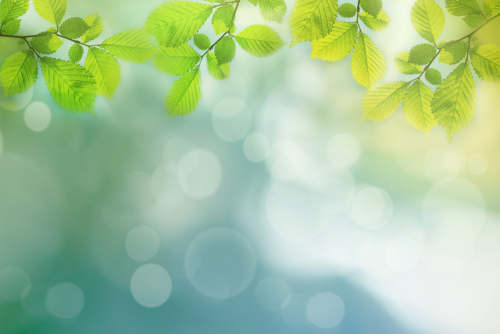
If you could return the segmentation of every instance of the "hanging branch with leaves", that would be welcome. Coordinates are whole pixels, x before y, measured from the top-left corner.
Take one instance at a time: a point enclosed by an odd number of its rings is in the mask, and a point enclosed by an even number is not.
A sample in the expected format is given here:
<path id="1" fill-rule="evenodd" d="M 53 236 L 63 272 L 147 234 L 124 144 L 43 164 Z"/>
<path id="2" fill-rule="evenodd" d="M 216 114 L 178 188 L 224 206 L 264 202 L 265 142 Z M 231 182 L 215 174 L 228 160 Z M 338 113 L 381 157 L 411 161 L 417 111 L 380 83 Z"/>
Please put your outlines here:
<path id="1" fill-rule="evenodd" d="M 441 7 L 432 0 L 418 0 L 413 7 L 411 13 L 411 22 L 417 33 L 430 43 L 416 45 L 408 52 L 398 53 L 394 59 L 394 65 L 399 72 L 409 75 L 418 75 L 413 80 L 388 83 L 377 86 L 363 98 L 363 118 L 378 121 L 385 120 L 394 113 L 402 102 L 404 114 L 411 125 L 427 134 L 438 124 L 446 131 L 450 143 L 456 133 L 460 131 L 470 123 L 475 112 L 477 100 L 475 87 L 470 64 L 481 79 L 491 82 L 500 82 L 500 46 L 491 44 L 475 46 L 478 41 L 476 33 L 485 26 L 500 16 L 500 0 L 485 0 L 482 11 L 476 0 L 446 0 L 446 8 L 451 15 L 463 17 L 463 21 L 474 30 L 462 38 L 448 42 L 437 42 L 445 26 L 445 14 Z M 437 59 L 441 63 L 452 65 L 460 64 L 443 80 L 440 72 L 431 67 Z M 432 85 L 438 86 L 435 92 L 422 81 L 423 77 Z"/>

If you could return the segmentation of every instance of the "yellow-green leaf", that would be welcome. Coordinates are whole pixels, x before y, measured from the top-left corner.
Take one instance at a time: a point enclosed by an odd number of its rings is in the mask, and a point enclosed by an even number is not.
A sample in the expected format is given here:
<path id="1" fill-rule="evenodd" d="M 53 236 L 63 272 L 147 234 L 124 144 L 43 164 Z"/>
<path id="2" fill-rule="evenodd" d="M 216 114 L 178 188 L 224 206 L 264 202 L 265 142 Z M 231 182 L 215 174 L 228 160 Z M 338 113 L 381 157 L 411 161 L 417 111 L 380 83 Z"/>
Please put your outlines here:
<path id="1" fill-rule="evenodd" d="M 84 19 L 84 20 L 90 28 L 81 36 L 82 41 L 85 43 L 89 42 L 93 40 L 99 36 L 102 32 L 104 27 L 104 23 L 101 17 L 97 14 L 93 14 L 88 16 Z"/>
<path id="2" fill-rule="evenodd" d="M 360 0 L 360 4 L 362 9 L 366 12 L 374 17 L 377 17 L 379 13 L 382 9 L 382 1 L 380 0 Z"/>
<path id="3" fill-rule="evenodd" d="M 410 51 L 409 60 L 407 60 L 411 63 L 419 65 L 425 65 L 432 61 L 434 58 L 436 54 L 436 49 L 433 45 L 429 44 L 421 44 L 414 46 Z"/>
<path id="4" fill-rule="evenodd" d="M 73 44 L 70 48 L 68 52 L 68 56 L 69 56 L 71 62 L 76 63 L 80 61 L 82 57 L 84 52 L 83 47 L 79 44 Z"/>
<path id="5" fill-rule="evenodd" d="M 216 46 L 214 51 L 217 61 L 218 64 L 222 65 L 228 63 L 232 61 L 235 55 L 236 47 L 236 45 L 232 37 L 227 36 L 222 38 Z"/>
<path id="6" fill-rule="evenodd" d="M 81 66 L 67 61 L 46 57 L 42 57 L 40 61 L 41 66 L 46 84 L 50 94 L 56 103 L 65 109 L 72 112 L 86 113 L 93 113 L 97 87 L 93 76 Z"/>
<path id="7" fill-rule="evenodd" d="M 418 0 L 411 9 L 411 21 L 414 28 L 419 35 L 431 43 L 435 44 L 443 30 L 445 22 L 445 16 L 441 7 L 432 0 Z"/>
<path id="8" fill-rule="evenodd" d="M 214 53 L 209 53 L 207 56 L 207 67 L 210 74 L 210 75 L 216 79 L 221 80 L 226 79 L 230 74 L 230 64 L 226 63 L 226 64 L 219 65 L 216 58 Z"/>
<path id="9" fill-rule="evenodd" d="M 176 47 L 190 40 L 198 31 L 212 13 L 212 6 L 195 2 L 185 1 L 170 1 L 161 5 L 151 12 L 146 21 L 145 25 L 145 29 L 155 37 L 160 45 L 171 47 Z"/>
<path id="10" fill-rule="evenodd" d="M 347 57 L 353 49 L 356 42 L 358 31 L 357 23 L 351 22 L 337 22 L 330 33 L 321 39 L 312 42 L 312 48 L 311 59 L 318 58 L 327 61 L 336 61 Z"/>
<path id="11" fill-rule="evenodd" d="M 119 59 L 135 63 L 143 63 L 149 60 L 154 53 L 154 46 L 149 35 L 147 35 L 142 29 L 129 29 L 113 36 L 105 40 L 105 41 L 99 45 L 104 48 Z"/>
<path id="12" fill-rule="evenodd" d="M 285 0 L 259 0 L 259 8 L 261 15 L 265 20 L 270 21 L 275 21 L 281 24 L 287 8 Z"/>
<path id="13" fill-rule="evenodd" d="M 364 96 L 362 100 L 363 110 L 363 119 L 369 119 L 375 121 L 383 121 L 392 115 L 400 105 L 409 84 L 408 82 L 398 81 L 400 82 L 394 82 L 382 84 L 375 87 L 366 94 Z"/>
<path id="14" fill-rule="evenodd" d="M 396 53 L 394 60 L 393 60 L 395 68 L 401 73 L 409 75 L 416 74 L 420 74 L 421 70 L 421 66 L 416 64 L 409 63 L 409 59 L 410 53 L 408 52 L 401 52 L 397 54 Z"/>
<path id="15" fill-rule="evenodd" d="M 360 16 L 360 18 L 365 25 L 369 28 L 375 31 L 380 31 L 386 29 L 389 25 L 390 21 L 389 17 L 385 11 L 381 10 L 376 18 L 369 14 L 365 12 L 363 12 Z"/>
<path id="16" fill-rule="evenodd" d="M 500 0 L 485 0 L 483 5 L 484 11 L 488 18 L 492 17 L 492 16 L 500 14 Z"/>
<path id="17" fill-rule="evenodd" d="M 66 11 L 67 1 L 65 0 L 33 0 L 34 5 L 35 9 L 40 16 L 44 19 L 52 23 L 57 26 L 60 24 L 63 18 Z"/>
<path id="18" fill-rule="evenodd" d="M 211 45 L 210 39 L 204 34 L 195 34 L 193 37 L 193 42 L 199 49 L 203 50 L 207 50 Z"/>
<path id="19" fill-rule="evenodd" d="M 354 79 L 360 84 L 370 89 L 375 83 L 382 79 L 386 71 L 386 65 L 382 54 L 368 36 L 361 32 L 354 49 L 351 62 L 351 67 Z"/>
<path id="20" fill-rule="evenodd" d="M 493 82 L 500 82 L 500 46 L 491 44 L 486 45 L 482 45 L 476 48 L 474 48 L 470 51 L 471 61 L 474 68 L 479 77 L 486 81 Z"/>
<path id="21" fill-rule="evenodd" d="M 121 75 L 120 67 L 118 61 L 110 54 L 104 50 L 92 47 L 88 51 L 84 67 L 93 75 L 97 85 L 97 94 L 110 99 L 112 98 L 119 84 Z"/>
<path id="22" fill-rule="evenodd" d="M 218 8 L 215 12 L 212 17 L 212 25 L 214 30 L 217 35 L 227 31 L 231 28 L 231 25 L 234 13 L 234 8 L 231 4 L 227 4 Z"/>
<path id="23" fill-rule="evenodd" d="M 474 14 L 481 14 L 480 8 L 476 0 L 446 0 L 446 7 L 448 11 L 451 15 L 460 16 L 464 16 Z"/>
<path id="24" fill-rule="evenodd" d="M 439 58 L 439 62 L 451 65 L 457 64 L 459 62 L 464 59 L 468 48 L 467 43 L 463 41 L 453 42 L 443 45 Z"/>
<path id="25" fill-rule="evenodd" d="M 279 50 L 285 44 L 276 32 L 268 26 L 260 24 L 256 24 L 246 28 L 241 32 L 235 36 L 236 40 L 242 49 L 254 56 L 259 57 L 266 57 L 271 55 Z"/>
<path id="26" fill-rule="evenodd" d="M 475 112 L 476 104 L 476 93 L 472 74 L 468 64 L 462 63 L 447 77 L 437 89 L 432 100 L 432 111 L 436 120 L 445 130 L 448 136 L 450 143 L 455 134 L 467 126 L 471 121 Z"/>
<path id="27" fill-rule="evenodd" d="M 165 105 L 169 117 L 176 116 L 182 116 L 190 114 L 195 110 L 201 97 L 201 77 L 199 67 L 197 67 L 192 71 L 187 73 L 175 81 L 170 87 L 165 97 Z"/>
<path id="28" fill-rule="evenodd" d="M 432 113 L 431 104 L 434 92 L 420 80 L 416 80 L 406 92 L 403 102 L 403 112 L 408 122 L 415 128 L 423 132 L 427 136 L 436 125 L 436 121 Z"/>
<path id="29" fill-rule="evenodd" d="M 33 51 L 21 51 L 23 52 L 18 52 L 11 55 L 4 61 L 0 69 L 0 78 L 2 87 L 4 91 L 4 97 L 12 95 L 24 93 L 32 87 L 36 81 L 38 72 L 36 60 Z"/>
<path id="30" fill-rule="evenodd" d="M 345 3 L 338 7 L 338 14 L 343 17 L 348 18 L 354 17 L 355 16 L 357 12 L 357 8 L 353 4 L 347 3 Z"/>
<path id="31" fill-rule="evenodd" d="M 29 0 L 2 0 L 0 3 L 0 24 L 4 24 L 12 20 L 19 18 L 27 12 L 29 8 Z"/>
<path id="32" fill-rule="evenodd" d="M 30 42 L 32 48 L 36 50 L 37 52 L 45 54 L 52 54 L 56 52 L 60 47 L 64 43 L 57 36 L 52 33 L 44 33 L 32 38 Z"/>
<path id="33" fill-rule="evenodd" d="M 16 19 L 8 21 L 1 29 L 2 34 L 7 35 L 14 35 L 19 31 L 20 27 L 21 20 L 19 19 Z"/>
<path id="34" fill-rule="evenodd" d="M 77 17 L 73 17 L 64 21 L 61 25 L 59 29 L 60 33 L 64 36 L 72 39 L 76 39 L 82 36 L 84 32 L 85 32 L 91 27 L 81 18 Z"/>
<path id="35" fill-rule="evenodd" d="M 338 4 L 336 0 L 297 0 L 290 15 L 290 21 L 289 21 L 291 32 L 293 36 L 291 46 L 303 41 L 315 41 L 327 35 L 331 31 L 336 20 Z"/>
<path id="36" fill-rule="evenodd" d="M 438 70 L 431 68 L 426 71 L 425 76 L 426 80 L 433 85 L 437 85 L 441 84 L 442 80 L 442 78 L 441 74 Z"/>
<path id="37" fill-rule="evenodd" d="M 187 44 L 184 44 L 176 48 L 169 48 L 161 46 L 160 45 L 158 53 L 154 55 L 152 62 L 155 67 L 160 71 L 169 75 L 176 76 L 181 75 L 193 69 L 200 60 L 200 56 L 192 47 Z"/>

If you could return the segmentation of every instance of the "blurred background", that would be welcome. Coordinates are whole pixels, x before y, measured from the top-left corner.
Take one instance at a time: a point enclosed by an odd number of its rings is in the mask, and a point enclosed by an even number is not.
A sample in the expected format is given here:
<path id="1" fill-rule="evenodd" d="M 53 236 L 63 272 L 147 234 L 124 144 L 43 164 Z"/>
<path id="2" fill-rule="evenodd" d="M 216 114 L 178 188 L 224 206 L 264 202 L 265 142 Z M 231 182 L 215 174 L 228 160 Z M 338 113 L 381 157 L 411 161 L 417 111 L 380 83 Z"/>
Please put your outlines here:
<path id="1" fill-rule="evenodd" d="M 478 107 L 472 123 L 448 144 L 445 132 L 437 126 L 428 138 L 407 124 L 400 109 L 385 123 L 361 122 L 363 89 L 350 74 L 350 58 L 334 63 L 309 60 L 311 43 L 304 43 L 265 59 L 254 58 L 238 49 L 229 80 L 213 80 L 203 66 L 202 78 L 203 96 L 197 111 L 188 117 L 167 118 L 162 98 L 174 79 L 161 74 L 149 63 L 141 65 L 122 63 L 122 81 L 113 101 L 97 98 L 96 116 L 66 113 L 51 100 L 41 74 L 33 89 L 22 95 L 0 99 L 0 333 L 216 333 L 220 334 L 273 333 L 468 333 L 481 334 L 500 333 L 500 172 L 500 86 L 476 80 Z M 164 1 L 69 0 L 66 18 L 99 13 L 106 24 L 101 40 L 128 28 L 141 28 L 149 12 Z M 388 0 L 383 4 L 393 23 L 383 32 L 367 32 L 383 52 L 389 69 L 383 82 L 407 79 L 392 67 L 393 55 L 425 41 L 412 29 L 409 14 L 414 0 Z M 235 21 L 238 31 L 254 23 L 264 23 L 255 7 L 243 1 Z M 31 8 L 22 21 L 20 34 L 37 32 L 50 26 Z M 448 15 L 442 41 L 464 36 L 471 30 L 459 19 Z M 483 43 L 500 43 L 500 21 L 481 31 L 480 38 Z M 0 62 L 19 49 L 16 40 L 0 38 Z M 283 24 L 269 23 L 289 43 L 288 16 L 294 1 L 288 1 L 288 11 Z M 66 59 L 70 44 L 65 44 L 56 56 Z M 437 64 L 444 76 L 454 68 Z M 201 30 L 214 38 L 208 24 Z"/>

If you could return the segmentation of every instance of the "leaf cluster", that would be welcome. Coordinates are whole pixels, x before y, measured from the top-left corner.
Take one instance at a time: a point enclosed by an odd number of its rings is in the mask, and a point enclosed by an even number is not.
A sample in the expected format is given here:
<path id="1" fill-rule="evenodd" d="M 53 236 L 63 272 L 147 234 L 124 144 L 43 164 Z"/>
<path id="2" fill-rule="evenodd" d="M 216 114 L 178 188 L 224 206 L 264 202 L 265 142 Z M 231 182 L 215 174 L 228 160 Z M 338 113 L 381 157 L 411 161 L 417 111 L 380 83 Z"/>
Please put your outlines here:
<path id="1" fill-rule="evenodd" d="M 415 79 L 408 81 L 391 82 L 374 87 L 363 98 L 363 118 L 378 121 L 384 120 L 391 116 L 402 102 L 404 115 L 409 123 L 427 135 L 438 123 L 446 132 L 450 143 L 455 134 L 470 124 L 476 109 L 477 98 L 471 66 L 481 79 L 491 82 L 500 82 L 500 46 L 491 44 L 475 45 L 477 41 L 475 33 L 488 23 L 500 15 L 500 0 L 485 0 L 482 10 L 476 0 L 446 0 L 446 8 L 449 14 L 462 17 L 463 21 L 474 30 L 469 34 L 457 40 L 438 42 L 445 25 L 445 14 L 442 8 L 432 0 L 417 0 L 411 11 L 411 21 L 415 30 L 427 43 L 416 45 L 408 52 L 397 53 L 394 59 L 394 65 L 399 72 L 408 75 L 418 75 Z M 436 60 L 444 64 L 458 66 L 443 80 L 439 70 L 431 67 Z M 437 86 L 434 92 L 422 79 L 424 78 L 431 85 Z"/>

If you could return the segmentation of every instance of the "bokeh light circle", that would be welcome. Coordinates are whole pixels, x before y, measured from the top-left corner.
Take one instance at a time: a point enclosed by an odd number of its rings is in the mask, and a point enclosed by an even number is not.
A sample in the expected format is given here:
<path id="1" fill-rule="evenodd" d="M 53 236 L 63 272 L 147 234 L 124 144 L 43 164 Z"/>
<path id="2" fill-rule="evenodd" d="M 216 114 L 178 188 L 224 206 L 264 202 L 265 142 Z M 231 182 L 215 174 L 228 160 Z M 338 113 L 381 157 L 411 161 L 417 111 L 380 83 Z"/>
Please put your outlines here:
<path id="1" fill-rule="evenodd" d="M 60 318 L 68 319 L 77 316 L 82 310 L 84 306 L 84 293 L 77 285 L 68 282 L 64 282 L 56 285 L 48 290 L 46 298 L 46 306 L 49 312 Z"/>
<path id="2" fill-rule="evenodd" d="M 212 123 L 214 130 L 219 137 L 224 140 L 230 142 L 238 141 L 244 138 L 248 133 L 250 129 L 252 121 L 252 116 L 251 112 L 245 103 L 245 102 L 237 98 L 231 97 L 223 100 L 214 108 L 212 116 Z"/>
<path id="3" fill-rule="evenodd" d="M 260 133 L 251 133 L 245 140 L 243 146 L 244 153 L 247 159 L 252 162 L 260 162 L 266 159 L 268 155 L 270 147 L 269 142 L 266 136 Z"/>
<path id="4" fill-rule="evenodd" d="M 137 302 L 142 306 L 152 308 L 157 307 L 165 303 L 170 296 L 172 289 L 172 282 L 171 277 L 167 271 L 162 266 L 155 264 L 145 264 L 137 269 L 134 273 L 131 280 L 130 287 L 132 295 Z"/>
<path id="5" fill-rule="evenodd" d="M 256 267 L 256 257 L 252 245 L 242 234 L 226 228 L 215 228 L 204 232 L 197 236 L 190 244 L 187 250 L 185 260 L 185 269 L 187 277 L 195 289 L 204 295 L 217 299 L 223 299 L 235 296 L 247 288 L 254 276 Z"/>
<path id="6" fill-rule="evenodd" d="M 0 301 L 18 301 L 25 297 L 30 291 L 31 283 L 29 275 L 22 269 L 18 267 L 11 266 L 5 268 L 0 271 Z"/>
<path id="7" fill-rule="evenodd" d="M 359 144 L 356 139 L 352 136 L 347 134 L 339 134 L 332 138 L 329 142 L 326 150 L 327 156 L 331 162 L 331 163 L 345 167 L 351 166 L 359 160 L 360 154 L 360 148 Z"/>
<path id="8" fill-rule="evenodd" d="M 183 157 L 179 165 L 179 179 L 182 190 L 189 196 L 196 199 L 201 199 L 211 196 L 216 191 L 220 184 L 222 173 L 219 161 L 212 153 L 204 150 L 192 150 Z"/>
<path id="9" fill-rule="evenodd" d="M 153 257 L 157 253 L 160 246 L 160 239 L 158 235 L 155 230 L 148 226 L 143 225 L 134 228 L 127 234 L 125 244 L 128 255 L 133 259 L 137 261 L 145 261 Z"/>
<path id="10" fill-rule="evenodd" d="M 475 175 L 481 175 L 485 173 L 488 167 L 488 161 L 486 157 L 482 154 L 480 153 L 476 153 L 471 156 L 468 162 L 468 166 L 470 171 Z"/>
<path id="11" fill-rule="evenodd" d="M 316 326 L 322 328 L 332 328 L 338 326 L 343 320 L 345 313 L 345 308 L 343 300 L 336 294 L 328 292 L 322 292 L 309 299 L 306 310 L 307 319 Z"/>
<path id="12" fill-rule="evenodd" d="M 14 112 L 20 110 L 24 108 L 28 105 L 32 98 L 33 94 L 33 88 L 22 94 L 14 95 L 8 97 L 4 97 L 4 92 L 2 87 L 0 85 L 0 108 L 1 108 L 7 111 Z"/>
<path id="13" fill-rule="evenodd" d="M 49 126 L 51 119 L 51 111 L 45 103 L 41 102 L 32 102 L 26 109 L 24 115 L 24 119 L 26 124 L 29 129 L 36 132 L 40 132 L 44 130 Z"/>
<path id="14" fill-rule="evenodd" d="M 361 226 L 370 230 L 374 230 L 382 228 L 389 222 L 392 217 L 393 211 L 393 205 L 392 200 L 388 194 L 383 189 L 375 187 L 369 186 L 358 191 L 355 195 L 352 201 L 352 207 L 351 207 L 353 219 Z"/>
<path id="15" fill-rule="evenodd" d="M 265 278 L 260 281 L 256 288 L 255 294 L 257 301 L 261 307 L 268 311 L 273 312 L 279 311 L 286 307 L 288 302 L 290 301 L 291 293 L 290 287 L 286 281 L 281 278 L 273 276 L 270 276 Z"/>

